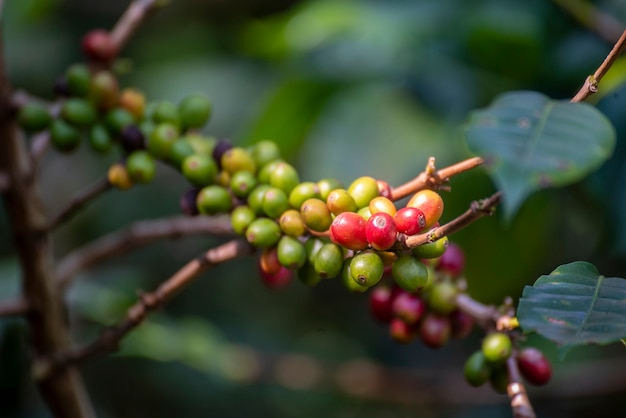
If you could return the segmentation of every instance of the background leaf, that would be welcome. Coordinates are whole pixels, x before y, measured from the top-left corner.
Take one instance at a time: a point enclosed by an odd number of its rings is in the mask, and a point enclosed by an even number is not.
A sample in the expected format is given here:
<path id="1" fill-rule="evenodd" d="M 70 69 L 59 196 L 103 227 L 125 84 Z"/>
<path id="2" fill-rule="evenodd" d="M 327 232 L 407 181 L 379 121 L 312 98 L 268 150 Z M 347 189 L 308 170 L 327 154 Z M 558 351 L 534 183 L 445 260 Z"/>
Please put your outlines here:
<path id="1" fill-rule="evenodd" d="M 626 336 L 626 279 L 612 277 L 607 278 L 599 274 L 595 266 L 586 262 L 574 262 L 557 267 L 550 275 L 543 275 L 531 286 L 526 286 L 519 302 L 517 314 L 522 329 L 526 332 L 534 331 L 566 348 L 590 343 L 605 344 L 617 341 Z"/>
<path id="2" fill-rule="evenodd" d="M 568 185 L 583 178 L 599 166 L 611 156 L 615 143 L 615 133 L 611 124 L 603 114 L 588 104 L 552 100 L 542 94 L 534 92 L 513 92 L 500 95 L 488 108 L 476 111 L 471 114 L 465 129 L 465 137 L 470 150 L 486 159 L 488 168 L 499 188 L 504 191 L 504 209 L 506 218 L 511 219 L 526 197 L 538 189 Z"/>

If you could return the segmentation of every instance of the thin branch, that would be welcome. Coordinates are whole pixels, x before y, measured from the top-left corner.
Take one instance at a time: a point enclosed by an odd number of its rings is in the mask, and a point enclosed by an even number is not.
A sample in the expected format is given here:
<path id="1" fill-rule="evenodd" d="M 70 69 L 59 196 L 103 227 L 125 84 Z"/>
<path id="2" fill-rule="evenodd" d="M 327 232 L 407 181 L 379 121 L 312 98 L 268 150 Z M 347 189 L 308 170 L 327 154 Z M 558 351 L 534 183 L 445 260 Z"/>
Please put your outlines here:
<path id="1" fill-rule="evenodd" d="M 532 406 L 522 379 L 514 356 L 512 355 L 506 360 L 506 365 L 508 372 L 509 383 L 507 387 L 507 393 L 509 397 L 514 418 L 536 418 L 536 415 Z"/>
<path id="2" fill-rule="evenodd" d="M 615 42 L 623 31 L 625 26 L 619 20 L 608 14 L 603 12 L 590 2 L 583 0 L 554 0 L 555 3 L 568 13 L 582 25 L 597 34 L 611 44 Z"/>
<path id="3" fill-rule="evenodd" d="M 106 235 L 72 252 L 59 262 L 57 272 L 58 285 L 65 288 L 79 272 L 95 264 L 115 256 L 149 244 L 158 240 L 179 238 L 185 236 L 209 234 L 227 236 L 232 235 L 232 229 L 228 217 L 218 217 L 199 216 L 195 217 L 177 217 L 136 222 L 129 227 Z"/>
<path id="4" fill-rule="evenodd" d="M 439 170 L 435 172 L 434 165 L 434 159 L 430 157 L 426 170 L 410 181 L 392 189 L 391 196 L 391 200 L 394 201 L 404 198 L 420 190 L 427 188 L 435 188 L 445 183 L 453 176 L 469 170 L 483 164 L 484 160 L 479 157 L 473 157 Z"/>
<path id="5" fill-rule="evenodd" d="M 472 202 L 469 209 L 461 215 L 449 222 L 433 229 L 425 233 L 406 237 L 404 240 L 404 245 L 409 248 L 412 248 L 429 242 L 433 242 L 443 237 L 459 231 L 472 223 L 481 217 L 493 214 L 495 208 L 501 200 L 502 192 L 496 192 L 489 198 L 479 201 Z"/>
<path id="6" fill-rule="evenodd" d="M 33 136 L 31 141 L 30 152 L 31 156 L 35 162 L 39 161 L 43 157 L 50 147 L 50 135 L 49 131 L 43 131 Z"/>
<path id="7" fill-rule="evenodd" d="M 5 172 L 0 172 L 0 193 L 2 193 L 8 190 L 10 186 L 11 183 L 10 178 Z"/>
<path id="8" fill-rule="evenodd" d="M 573 102 L 581 102 L 591 95 L 597 92 L 599 83 L 601 80 L 624 50 L 626 46 L 626 31 L 625 29 L 605 59 L 595 72 L 593 75 L 588 76 L 580 90 L 576 94 L 570 101 Z"/>
<path id="9" fill-rule="evenodd" d="M 48 230 L 52 230 L 57 227 L 62 223 L 72 217 L 76 212 L 82 208 L 88 203 L 112 187 L 107 178 L 103 178 L 74 197 L 67 206 L 58 213 L 49 223 L 46 228 Z"/>
<path id="10" fill-rule="evenodd" d="M 111 31 L 111 37 L 119 52 L 121 50 L 132 36 L 135 31 L 148 15 L 158 4 L 158 0 L 134 0 L 125 11 Z"/>
<path id="11" fill-rule="evenodd" d="M 0 317 L 23 316 L 27 314 L 29 309 L 27 302 L 22 298 L 16 298 L 11 300 L 7 300 L 0 303 Z"/>
<path id="12" fill-rule="evenodd" d="M 141 294 L 139 300 L 127 310 L 126 318 L 118 325 L 103 332 L 99 338 L 87 345 L 59 357 L 49 363 L 47 368 L 41 364 L 44 374 L 53 374 L 70 364 L 79 364 L 87 360 L 114 350 L 126 335 L 140 324 L 150 312 L 155 310 L 167 303 L 172 297 L 196 279 L 200 273 L 223 262 L 251 254 L 254 249 L 245 239 L 236 239 L 211 249 L 201 256 L 189 262 L 163 283 L 153 292 Z"/>

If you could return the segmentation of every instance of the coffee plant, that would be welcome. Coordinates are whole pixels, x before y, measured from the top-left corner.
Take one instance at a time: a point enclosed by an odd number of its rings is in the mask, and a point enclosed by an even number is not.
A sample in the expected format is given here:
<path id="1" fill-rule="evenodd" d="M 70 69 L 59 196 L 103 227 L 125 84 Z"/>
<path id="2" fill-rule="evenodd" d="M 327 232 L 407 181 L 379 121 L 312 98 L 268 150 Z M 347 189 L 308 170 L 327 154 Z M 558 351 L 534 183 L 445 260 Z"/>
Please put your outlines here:
<path id="1" fill-rule="evenodd" d="M 80 369 L 87 361 L 114 351 L 158 309 L 167 309 L 167 304 L 205 271 L 238 258 L 255 258 L 259 280 L 271 291 L 291 286 L 324 286 L 327 281 L 340 281 L 347 294 L 359 294 L 366 302 L 363 315 L 383 324 L 390 339 L 401 344 L 416 343 L 435 350 L 479 332 L 481 341 L 457 368 L 469 387 L 490 386 L 495 392 L 507 395 L 514 417 L 536 417 L 526 385 L 545 386 L 553 375 L 551 362 L 541 350 L 527 344 L 527 336 L 534 332 L 558 344 L 562 354 L 579 345 L 615 343 L 626 337 L 626 282 L 620 278 L 603 276 L 592 264 L 580 261 L 558 266 L 525 288 L 520 299 L 507 298 L 499 304 L 484 304 L 470 296 L 471 277 L 465 275 L 465 252 L 454 240 L 454 233 L 471 226 L 480 235 L 480 219 L 501 210 L 504 222 L 511 223 L 524 201 L 537 190 L 565 186 L 587 177 L 609 159 L 615 147 L 616 133 L 606 116 L 584 100 L 602 88 L 601 80 L 625 48 L 625 31 L 596 71 L 570 100 L 554 100 L 539 92 L 515 91 L 500 95 L 487 106 L 470 114 L 462 130 L 465 143 L 474 156 L 441 168 L 433 156 L 415 156 L 422 167 L 412 180 L 398 186 L 365 174 L 345 184 L 331 176 L 309 181 L 285 157 L 278 143 L 262 138 L 248 146 L 206 134 L 216 104 L 205 93 L 190 93 L 178 102 L 161 100 L 123 83 L 119 73 L 120 52 L 146 17 L 164 5 L 156 0 L 134 0 L 113 29 L 91 29 L 80 42 L 85 62 L 70 63 L 51 88 L 55 98 L 48 102 L 12 86 L 3 65 L 0 69 L 0 191 L 21 269 L 22 294 L 4 300 L 0 312 L 3 317 L 22 316 L 28 324 L 31 375 L 53 417 L 83 418 L 96 416 L 82 381 Z M 210 235 L 229 238 L 188 262 L 151 291 L 141 292 L 122 318 L 83 345 L 75 344 L 65 295 L 79 273 L 107 259 L 153 241 L 188 235 Z M 128 193 L 149 183 L 161 181 L 163 173 L 183 179 L 179 205 L 183 216 L 145 223 L 135 229 L 98 239 L 56 262 L 52 250 L 53 234 L 88 204 L 112 189 Z M 41 158 L 48 154 L 59 161 L 85 146 L 104 156 L 116 156 L 101 180 L 72 199 L 57 213 L 44 212 L 37 179 L 47 174 L 38 168 Z M 476 196 L 465 212 L 451 214 L 443 221 L 451 179 L 479 167 L 486 169 L 499 191 L 489 196 Z"/>

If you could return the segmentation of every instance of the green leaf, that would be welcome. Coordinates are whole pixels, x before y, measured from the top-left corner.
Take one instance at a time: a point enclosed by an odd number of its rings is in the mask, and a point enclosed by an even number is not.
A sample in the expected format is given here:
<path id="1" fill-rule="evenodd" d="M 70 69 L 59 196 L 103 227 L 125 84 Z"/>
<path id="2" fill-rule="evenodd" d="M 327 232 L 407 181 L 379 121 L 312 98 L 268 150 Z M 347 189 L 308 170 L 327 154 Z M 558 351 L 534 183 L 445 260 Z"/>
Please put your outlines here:
<path id="1" fill-rule="evenodd" d="M 560 266 L 550 274 L 541 276 L 532 286 L 526 286 L 516 312 L 521 328 L 526 332 L 534 331 L 568 349 L 574 346 L 593 343 L 598 344 L 606 344 L 618 341 L 626 336 L 626 279 L 612 277 L 607 278 L 599 274 L 595 266 L 589 263 L 580 261 Z"/>
<path id="2" fill-rule="evenodd" d="M 615 145 L 615 131 L 608 119 L 600 111 L 585 103 L 574 103 L 552 100 L 538 92 L 510 92 L 500 96 L 487 108 L 471 113 L 464 132 L 469 149 L 485 159 L 487 168 L 500 189 L 504 192 L 504 207 L 505 217 L 510 220 L 523 202 L 530 194 L 542 188 L 563 186 L 580 180 L 597 168 L 611 156 Z"/>

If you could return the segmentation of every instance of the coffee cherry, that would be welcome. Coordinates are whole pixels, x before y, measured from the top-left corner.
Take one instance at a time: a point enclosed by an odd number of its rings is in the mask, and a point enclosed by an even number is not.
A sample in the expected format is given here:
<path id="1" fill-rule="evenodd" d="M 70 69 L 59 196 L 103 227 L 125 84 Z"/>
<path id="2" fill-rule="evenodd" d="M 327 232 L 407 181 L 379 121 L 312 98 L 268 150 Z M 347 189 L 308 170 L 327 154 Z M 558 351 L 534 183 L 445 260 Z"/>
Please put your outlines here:
<path id="1" fill-rule="evenodd" d="M 499 363 L 497 364 L 491 364 L 491 368 L 490 383 L 491 387 L 498 393 L 502 394 L 506 394 L 509 382 L 510 382 L 508 373 L 508 369 L 504 363 Z"/>
<path id="2" fill-rule="evenodd" d="M 74 64 L 67 69 L 65 73 L 65 83 L 67 91 L 70 95 L 77 97 L 84 97 L 88 95 L 90 89 L 91 73 L 88 67 L 83 64 Z"/>
<path id="3" fill-rule="evenodd" d="M 368 288 L 373 286 L 381 280 L 384 270 L 384 265 L 380 256 L 375 252 L 370 250 L 366 250 L 355 255 L 350 262 L 350 271 L 353 279 L 360 285 Z"/>
<path id="4" fill-rule="evenodd" d="M 389 323 L 394 316 L 392 308 L 394 299 L 400 292 L 394 292 L 391 287 L 384 285 L 375 286 L 370 293 L 369 304 L 370 312 L 374 318 L 383 323 Z"/>
<path id="5" fill-rule="evenodd" d="M 143 133 L 137 125 L 131 124 L 123 128 L 120 135 L 120 141 L 123 148 L 126 152 L 131 152 L 137 150 L 141 150 L 146 148 L 146 144 L 145 137 Z"/>
<path id="6" fill-rule="evenodd" d="M 464 375 L 466 380 L 471 386 L 476 387 L 481 386 L 491 379 L 492 366 L 485 358 L 481 350 L 477 350 L 467 360 L 464 366 Z"/>
<path id="7" fill-rule="evenodd" d="M 377 180 L 377 184 L 379 192 L 379 196 L 391 199 L 392 193 L 392 188 L 389 184 L 388 182 L 381 180 Z"/>
<path id="8" fill-rule="evenodd" d="M 341 278 L 342 282 L 348 291 L 355 293 L 365 293 L 369 288 L 362 286 L 353 280 L 350 270 L 350 264 L 352 257 L 345 259 L 343 265 L 341 273 Z"/>
<path id="9" fill-rule="evenodd" d="M 243 205 L 237 207 L 231 212 L 230 219 L 233 230 L 236 234 L 240 235 L 244 235 L 246 230 L 251 223 L 256 219 L 256 215 L 253 210 L 247 206 Z"/>
<path id="10" fill-rule="evenodd" d="M 146 151 L 142 150 L 132 151 L 127 158 L 126 162 L 126 166 L 129 176 L 134 183 L 148 183 L 155 177 L 156 171 L 156 164 L 153 157 Z"/>
<path id="11" fill-rule="evenodd" d="M 289 164 L 285 162 L 280 162 L 274 169 L 270 174 L 269 180 L 269 184 L 282 190 L 288 195 L 289 195 L 292 190 L 300 183 L 299 176 L 295 168 Z"/>
<path id="12" fill-rule="evenodd" d="M 399 318 L 393 318 L 390 322 L 389 326 L 389 330 L 391 338 L 395 341 L 399 343 L 407 344 L 415 340 L 418 334 L 417 329 L 413 326 L 405 322 Z"/>
<path id="13" fill-rule="evenodd" d="M 136 89 L 132 88 L 127 88 L 122 90 L 119 97 L 118 102 L 119 107 L 124 109 L 128 111 L 133 117 L 136 123 L 137 122 L 141 121 L 143 118 L 146 105 L 146 101 L 145 96 L 141 92 Z"/>
<path id="14" fill-rule="evenodd" d="M 262 167 L 271 162 L 280 158 L 280 151 L 278 146 L 275 142 L 266 140 L 262 140 L 253 145 L 251 152 L 250 152 L 252 156 L 256 163 L 257 167 Z"/>
<path id="15" fill-rule="evenodd" d="M 319 199 L 311 198 L 313 199 L 308 199 L 301 205 L 300 211 L 307 228 L 317 232 L 324 232 L 331 226 L 332 220 L 331 214 L 325 202 Z"/>
<path id="16" fill-rule="evenodd" d="M 305 244 L 305 246 L 307 253 L 307 260 L 311 263 L 313 263 L 316 256 L 319 251 L 325 244 L 325 242 L 318 238 L 310 237 Z"/>
<path id="17" fill-rule="evenodd" d="M 397 230 L 394 222 L 392 216 L 384 212 L 373 213 L 367 222 L 365 231 L 367 240 L 373 248 L 380 251 L 384 251 L 390 248 L 395 244 L 397 235 Z"/>
<path id="18" fill-rule="evenodd" d="M 196 200 L 197 202 L 197 196 L 200 190 L 196 188 L 191 188 L 184 193 L 181 197 L 179 201 L 179 205 L 182 213 L 188 216 L 195 216 L 199 214 L 199 209 L 198 211 Z"/>
<path id="19" fill-rule="evenodd" d="M 232 208 L 232 199 L 228 191 L 223 187 L 215 185 L 211 185 L 203 188 L 199 191 L 197 198 L 197 206 L 200 213 L 210 215 L 227 212 Z"/>
<path id="20" fill-rule="evenodd" d="M 534 385 L 541 386 L 548 383 L 552 374 L 551 366 L 548 360 L 540 350 L 532 347 L 528 347 L 521 350 L 516 357 L 517 364 L 521 374 L 528 382 Z"/>
<path id="21" fill-rule="evenodd" d="M 264 184 L 270 184 L 270 177 L 272 173 L 276 168 L 280 164 L 285 162 L 279 159 L 278 160 L 274 160 L 268 163 L 261 167 L 258 171 L 257 176 L 259 183 Z"/>
<path id="22" fill-rule="evenodd" d="M 87 33 L 83 38 L 81 46 L 83 52 L 89 60 L 98 62 L 107 63 L 113 60 L 116 56 L 118 51 L 116 45 L 108 31 L 101 29 L 94 29 Z"/>
<path id="23" fill-rule="evenodd" d="M 260 271 L 260 275 L 263 283 L 270 289 L 274 290 L 278 290 L 284 288 L 291 283 L 294 273 L 293 271 L 281 266 L 281 268 L 278 272 L 271 274 Z"/>
<path id="24" fill-rule="evenodd" d="M 457 308 L 456 300 L 459 290 L 455 285 L 446 281 L 445 281 L 434 284 L 428 295 L 428 306 L 434 311 L 441 314 L 450 314 Z"/>
<path id="25" fill-rule="evenodd" d="M 492 363 L 503 363 L 511 355 L 512 349 L 512 343 L 509 336 L 507 334 L 499 332 L 494 332 L 487 335 L 483 340 L 481 348 L 484 355 L 487 360 Z"/>
<path id="26" fill-rule="evenodd" d="M 372 214 L 368 206 L 367 206 L 358 210 L 357 213 L 358 214 L 367 222 L 371 218 Z"/>
<path id="27" fill-rule="evenodd" d="M 332 243 L 326 243 L 318 250 L 313 259 L 313 266 L 318 275 L 326 279 L 330 279 L 338 276 L 341 272 L 344 261 L 344 255 L 343 251 L 339 245 Z"/>
<path id="28" fill-rule="evenodd" d="M 318 188 L 316 184 L 312 182 L 304 182 L 299 184 L 293 188 L 289 195 L 289 202 L 292 208 L 299 210 L 304 202 L 308 199 L 313 198 L 319 198 Z"/>
<path id="29" fill-rule="evenodd" d="M 221 162 L 222 156 L 229 150 L 233 148 L 233 146 L 229 140 L 225 139 L 219 139 L 215 145 L 213 149 L 212 155 L 213 159 L 217 162 L 218 168 L 222 169 Z M 259 177 L 259 182 L 263 182 L 260 179 Z"/>
<path id="30" fill-rule="evenodd" d="M 153 106 L 151 114 L 151 118 L 155 124 L 167 123 L 175 126 L 180 129 L 181 123 L 177 107 L 172 103 L 168 101 L 162 101 Z"/>
<path id="31" fill-rule="evenodd" d="M 215 162 L 210 158 L 204 155 L 197 154 L 193 154 L 183 160 L 181 170 L 184 177 L 194 186 L 202 187 L 214 183 L 217 172 L 217 168 Z"/>
<path id="32" fill-rule="evenodd" d="M 295 238 L 286 235 L 281 237 L 277 247 L 278 258 L 281 264 L 290 270 L 294 270 L 303 266 L 307 259 L 305 245 Z"/>
<path id="33" fill-rule="evenodd" d="M 276 245 L 281 237 L 281 233 L 279 225 L 275 221 L 268 218 L 258 218 L 252 222 L 246 231 L 246 238 L 249 243 L 257 247 L 270 247 Z"/>
<path id="34" fill-rule="evenodd" d="M 256 173 L 257 168 L 254 160 L 250 154 L 244 149 L 240 147 L 233 147 L 224 153 L 221 158 L 221 168 L 228 173 L 232 174 L 238 171 L 248 171 L 253 174 Z"/>
<path id="35" fill-rule="evenodd" d="M 417 208 L 409 207 L 404 207 L 397 211 L 394 218 L 398 232 L 408 235 L 414 235 L 424 229 L 426 222 L 423 212 Z"/>
<path id="36" fill-rule="evenodd" d="M 375 179 L 371 177 L 364 176 L 357 179 L 352 182 L 347 191 L 352 195 L 356 203 L 358 208 L 368 206 L 371 200 L 379 195 L 378 185 Z"/>
<path id="37" fill-rule="evenodd" d="M 282 232 L 285 234 L 295 238 L 302 236 L 306 233 L 306 226 L 299 211 L 293 209 L 289 209 L 284 212 L 280 215 L 279 222 L 280 227 Z"/>
<path id="38" fill-rule="evenodd" d="M 386 197 L 381 196 L 377 196 L 370 201 L 368 206 L 371 214 L 382 212 L 386 213 L 393 217 L 397 210 L 394 203 L 390 199 Z"/>
<path id="39" fill-rule="evenodd" d="M 340 181 L 331 177 L 327 179 L 323 179 L 317 182 L 317 187 L 320 198 L 325 201 L 328 197 L 329 193 L 333 190 L 343 187 Z"/>
<path id="40" fill-rule="evenodd" d="M 100 70 L 93 75 L 90 80 L 89 92 L 89 96 L 92 101 L 99 110 L 108 110 L 114 108 L 118 102 L 119 92 L 119 85 L 117 80 L 111 72 L 104 70 Z"/>
<path id="41" fill-rule="evenodd" d="M 125 165 L 121 163 L 114 163 L 109 169 L 107 175 L 107 180 L 112 186 L 122 190 L 126 190 L 131 188 L 133 183 L 129 176 Z"/>
<path id="42" fill-rule="evenodd" d="M 238 197 L 245 198 L 250 192 L 257 184 L 256 176 L 248 171 L 243 171 L 239 171 L 233 174 L 230 179 L 230 187 L 234 195 Z"/>
<path id="43" fill-rule="evenodd" d="M 450 314 L 450 318 L 452 327 L 452 337 L 457 339 L 461 339 L 467 337 L 471 332 L 473 328 L 474 324 L 474 319 L 469 315 L 462 311 L 457 309 Z"/>
<path id="44" fill-rule="evenodd" d="M 209 137 L 205 136 L 195 133 L 188 133 L 183 137 L 181 139 L 190 144 L 194 151 L 196 153 L 205 155 L 209 157 L 212 157 L 214 150 L 217 145 L 217 139 L 213 137 Z M 218 162 L 213 158 L 216 163 Z"/>
<path id="45" fill-rule="evenodd" d="M 262 203 L 262 208 L 264 213 L 271 218 L 278 218 L 284 212 L 290 208 L 287 195 L 280 189 L 275 187 L 271 187 L 267 189 L 264 195 Z"/>
<path id="46" fill-rule="evenodd" d="M 134 119 L 131 113 L 125 109 L 121 108 L 116 108 L 111 110 L 105 115 L 104 119 L 106 126 L 110 131 L 114 135 L 120 135 L 127 126 L 134 124 Z"/>
<path id="47" fill-rule="evenodd" d="M 348 249 L 358 251 L 367 248 L 368 244 L 366 236 L 366 222 L 361 216 L 353 212 L 343 212 L 336 216 L 330 226 L 331 238 L 335 243 L 339 244 Z"/>
<path id="48" fill-rule="evenodd" d="M 318 284 L 322 279 L 315 270 L 313 266 L 310 262 L 306 262 L 302 267 L 297 270 L 297 275 L 299 280 L 303 283 L 309 286 L 314 286 Z"/>
<path id="49" fill-rule="evenodd" d="M 419 258 L 424 259 L 434 259 L 442 256 L 445 252 L 449 244 L 449 239 L 445 236 L 435 241 L 423 244 L 412 248 L 413 255 Z"/>
<path id="50" fill-rule="evenodd" d="M 417 292 L 427 286 L 429 279 L 428 270 L 424 264 L 418 259 L 408 254 L 403 254 L 394 261 L 392 265 L 392 275 L 396 283 L 403 289 L 408 292 Z"/>
<path id="51" fill-rule="evenodd" d="M 266 273 L 273 274 L 278 273 L 284 266 L 280 262 L 278 256 L 278 250 L 277 246 L 271 246 L 269 247 L 263 248 L 258 260 L 258 264 L 259 270 Z"/>
<path id="52" fill-rule="evenodd" d="M 411 198 L 407 204 L 408 207 L 414 207 L 421 210 L 425 217 L 426 223 L 425 228 L 428 228 L 432 226 L 438 221 L 442 214 L 444 209 L 444 204 L 440 195 L 432 190 L 425 189 L 419 191 Z"/>
<path id="53" fill-rule="evenodd" d="M 69 98 L 64 101 L 61 107 L 61 117 L 67 122 L 78 127 L 82 127 L 92 125 L 96 119 L 96 114 L 95 110 L 90 103 L 86 100 L 78 98 Z"/>
<path id="54" fill-rule="evenodd" d="M 451 325 L 448 317 L 432 312 L 427 312 L 424 316 L 419 324 L 419 334 L 422 341 L 425 345 L 431 348 L 439 348 L 444 346 L 449 341 L 451 334 Z"/>
<path id="55" fill-rule="evenodd" d="M 79 147 L 81 140 L 81 135 L 79 130 L 61 119 L 55 119 L 50 126 L 50 137 L 52 145 L 58 150 L 62 152 L 72 152 Z"/>
<path id="56" fill-rule="evenodd" d="M 48 128 L 52 120 L 46 107 L 36 103 L 30 103 L 21 107 L 17 116 L 17 121 L 20 126 L 27 131 L 32 132 L 37 132 Z"/>
<path id="57" fill-rule="evenodd" d="M 249 207 L 258 215 L 264 214 L 262 205 L 264 196 L 266 192 L 271 186 L 264 184 L 262 184 L 257 186 L 249 193 L 247 201 Z"/>
<path id="58" fill-rule="evenodd" d="M 413 293 L 403 292 L 399 292 L 393 300 L 391 308 L 394 316 L 401 319 L 408 324 L 416 324 L 423 316 L 426 310 L 426 303 L 421 297 Z"/>
<path id="59" fill-rule="evenodd" d="M 110 135 L 107 129 L 101 124 L 94 124 L 90 130 L 88 138 L 90 144 L 93 149 L 98 152 L 103 153 L 108 152 L 111 148 L 113 143 Z"/>
<path id="60" fill-rule="evenodd" d="M 157 158 L 164 160 L 170 155 L 173 144 L 179 139 L 179 131 L 177 127 L 170 123 L 165 122 L 157 125 L 148 137 L 147 145 L 147 149 Z"/>
<path id="61" fill-rule="evenodd" d="M 180 103 L 178 107 L 178 112 L 183 129 L 194 128 L 201 128 L 209 119 L 211 115 L 212 109 L 211 103 L 206 96 L 199 94 L 195 94 L 185 97 Z"/>
<path id="62" fill-rule="evenodd" d="M 356 212 L 357 208 L 356 204 L 354 200 L 350 194 L 344 189 L 335 189 L 329 193 L 327 198 L 326 203 L 329 209 L 334 215 L 338 215 L 344 212 Z"/>
<path id="63" fill-rule="evenodd" d="M 456 277 L 460 276 L 463 271 L 465 264 L 465 260 L 463 250 L 456 244 L 452 242 L 448 244 L 446 251 L 440 256 L 437 266 L 437 270 L 439 271 L 448 273 L 451 277 Z"/>

